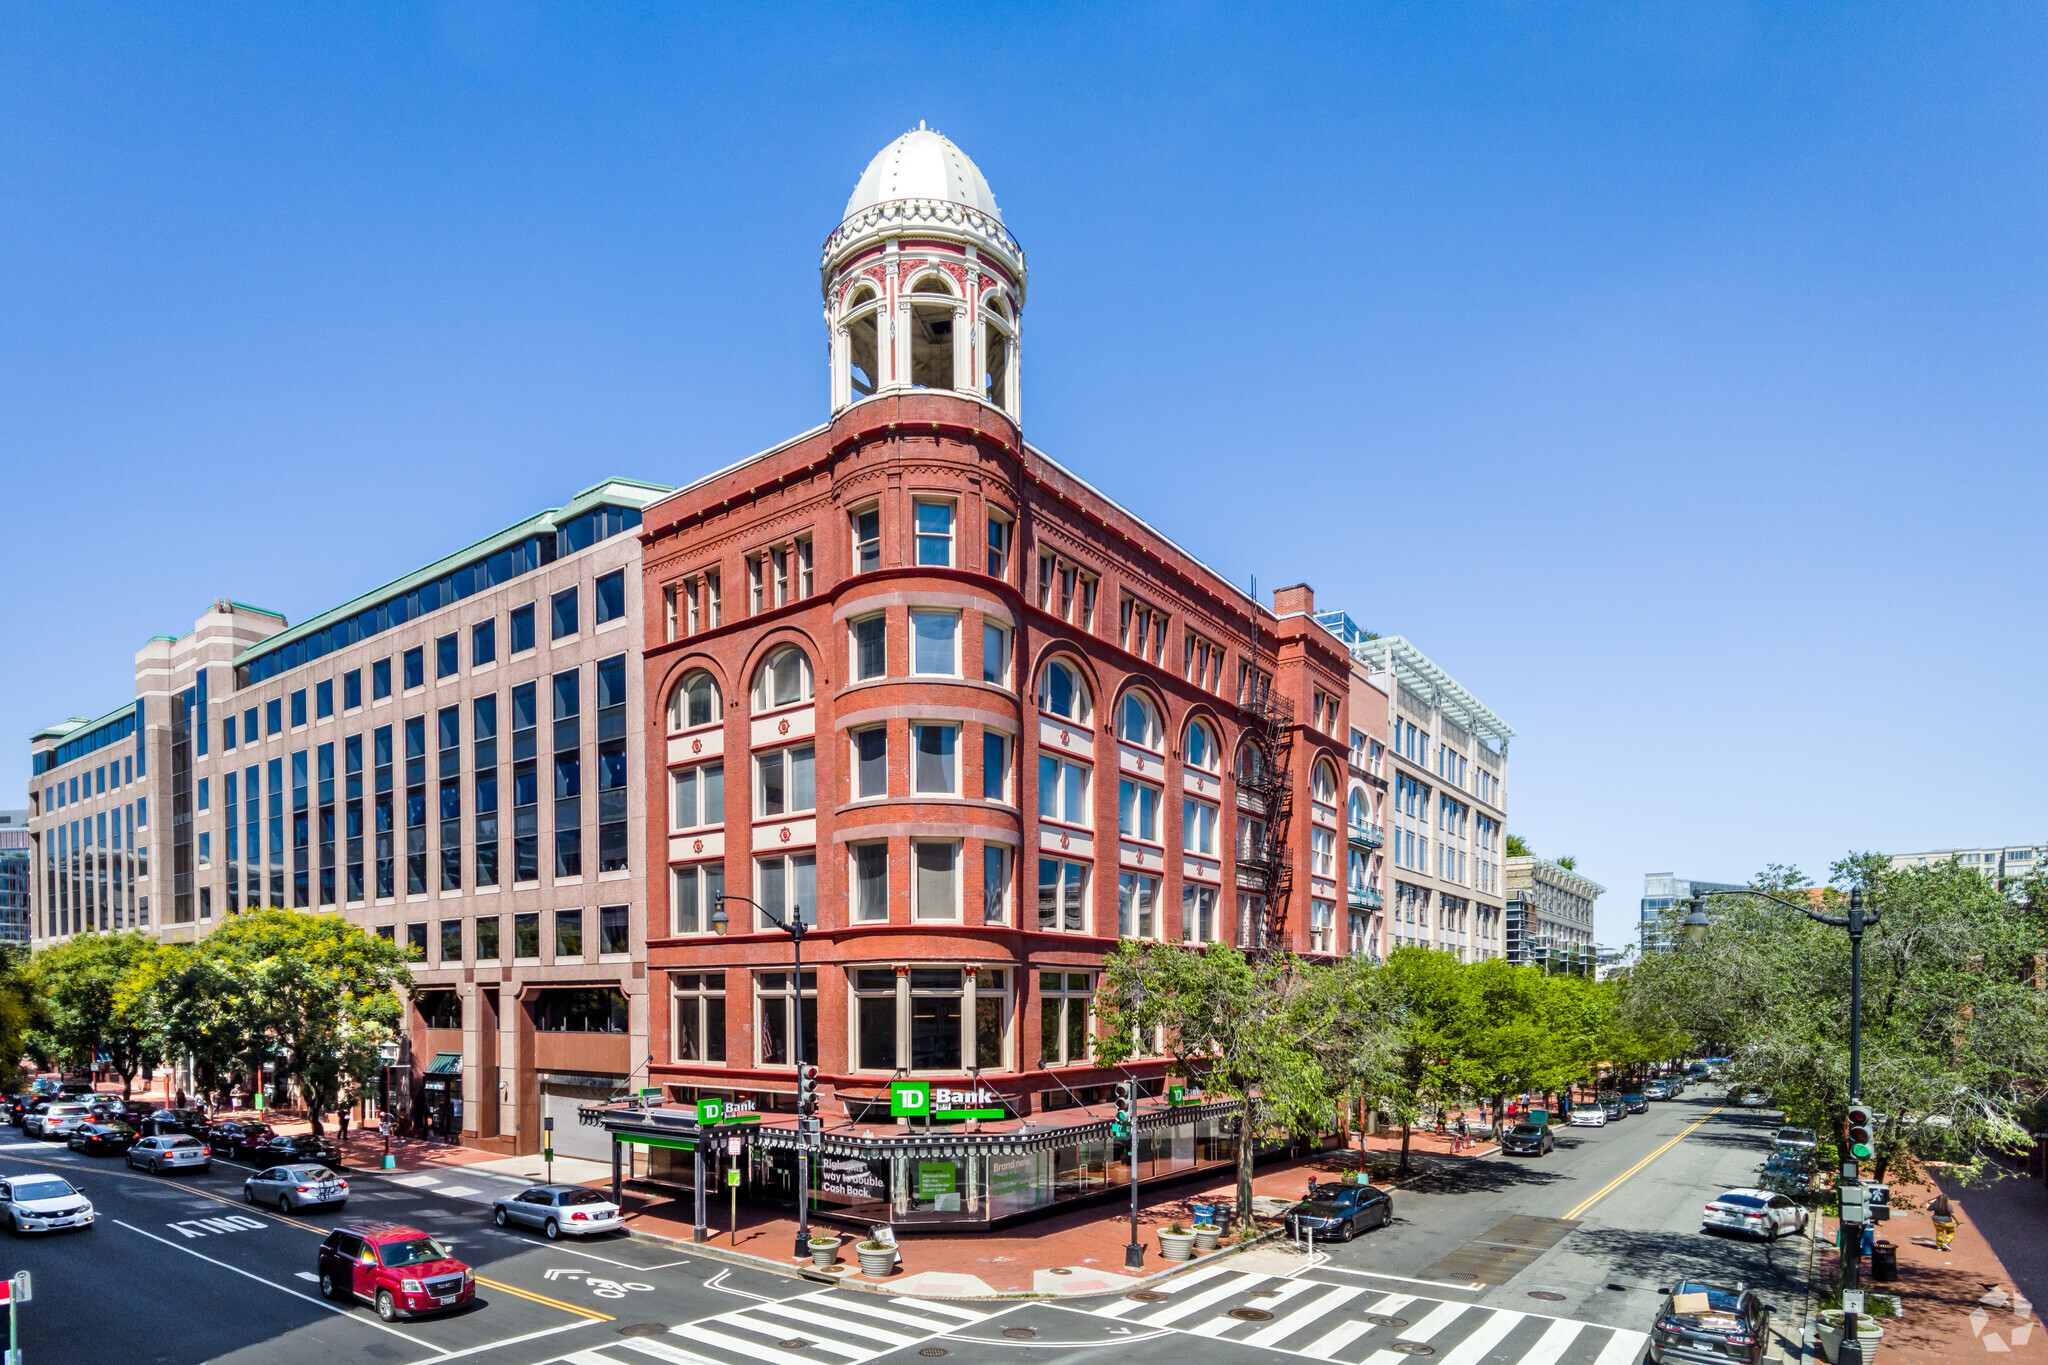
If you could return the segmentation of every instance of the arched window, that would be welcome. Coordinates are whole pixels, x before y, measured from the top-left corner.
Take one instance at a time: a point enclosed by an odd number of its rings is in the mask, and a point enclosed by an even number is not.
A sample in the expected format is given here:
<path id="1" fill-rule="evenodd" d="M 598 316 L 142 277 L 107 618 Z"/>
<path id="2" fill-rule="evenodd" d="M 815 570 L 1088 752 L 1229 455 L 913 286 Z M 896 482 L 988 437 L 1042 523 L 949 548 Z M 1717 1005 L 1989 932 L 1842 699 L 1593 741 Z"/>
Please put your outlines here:
<path id="1" fill-rule="evenodd" d="M 808 701 L 813 695 L 812 671 L 807 656 L 796 646 L 787 646 L 772 653 L 759 667 L 755 679 L 753 704 L 757 712 Z"/>
<path id="2" fill-rule="evenodd" d="M 877 389 L 879 381 L 879 329 L 876 291 L 870 286 L 863 284 L 855 290 L 846 310 L 851 320 L 846 324 L 850 386 L 856 396 L 869 396 Z M 866 308 L 866 312 L 857 317 L 852 316 L 856 311 Z"/>
<path id="3" fill-rule="evenodd" d="M 1210 772 L 1215 772 L 1220 763 L 1220 747 L 1213 733 L 1205 722 L 1197 721 L 1189 725 L 1185 748 L 1185 762 L 1189 766 Z"/>
<path id="4" fill-rule="evenodd" d="M 910 309 L 911 377 L 913 386 L 951 389 L 954 385 L 954 307 L 950 300 L 937 299 L 931 302 L 913 301 Z"/>
<path id="5" fill-rule="evenodd" d="M 669 710 L 669 727 L 671 731 L 679 731 L 713 723 L 719 718 L 719 694 L 717 685 L 711 674 L 701 669 L 685 674 L 671 694 Z"/>
<path id="6" fill-rule="evenodd" d="M 1118 710 L 1117 727 L 1119 737 L 1128 743 L 1155 750 L 1162 746 L 1162 732 L 1157 709 L 1149 699 L 1141 693 L 1134 691 L 1126 694 Z"/>
<path id="7" fill-rule="evenodd" d="M 1337 801 L 1337 780 L 1334 770 L 1328 762 L 1324 761 L 1316 764 L 1312 770 L 1311 783 L 1311 793 L 1314 800 L 1321 803 L 1334 806 Z"/>
<path id="8" fill-rule="evenodd" d="M 1264 770 L 1264 759 L 1257 746 L 1251 743 L 1245 743 L 1239 748 L 1235 768 L 1236 776 L 1240 782 L 1257 783 L 1263 780 Z"/>
<path id="9" fill-rule="evenodd" d="M 930 272 L 918 278 L 909 292 L 921 294 L 937 294 L 951 296 L 953 292 L 950 282 L 942 272 Z"/>
<path id="10" fill-rule="evenodd" d="M 1369 800 L 1364 789 L 1355 786 L 1350 793 L 1348 805 L 1348 819 L 1350 824 L 1356 826 L 1365 826 L 1371 824 Z"/>
<path id="11" fill-rule="evenodd" d="M 1051 713 L 1076 722 L 1086 722 L 1089 712 L 1089 700 L 1086 686 L 1075 669 L 1062 660 L 1053 660 L 1046 665 L 1042 674 L 1039 700 L 1041 708 Z"/>

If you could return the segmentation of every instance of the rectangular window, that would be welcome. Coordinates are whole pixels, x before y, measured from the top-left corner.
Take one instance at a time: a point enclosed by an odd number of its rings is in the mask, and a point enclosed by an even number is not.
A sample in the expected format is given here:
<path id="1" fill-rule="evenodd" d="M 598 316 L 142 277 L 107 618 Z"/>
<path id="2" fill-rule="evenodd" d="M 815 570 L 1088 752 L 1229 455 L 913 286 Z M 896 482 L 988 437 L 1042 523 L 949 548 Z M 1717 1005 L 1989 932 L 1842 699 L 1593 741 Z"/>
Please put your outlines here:
<path id="1" fill-rule="evenodd" d="M 951 612 L 911 611 L 910 616 L 913 644 L 913 673 L 923 675 L 958 676 L 958 659 L 959 615 Z"/>
<path id="2" fill-rule="evenodd" d="M 551 595 L 551 639 L 558 640 L 579 634 L 577 589 L 573 587 Z"/>
<path id="3" fill-rule="evenodd" d="M 258 741 L 258 708 L 252 707 L 243 712 L 242 731 L 243 743 L 254 744 Z M 60 793 L 62 789 L 60 785 L 59 789 Z"/>
<path id="4" fill-rule="evenodd" d="M 307 722 L 306 691 L 302 689 L 290 693 L 291 725 L 295 728 L 304 726 Z"/>
<path id="5" fill-rule="evenodd" d="M 887 740 L 885 727 L 878 726 L 852 732 L 852 741 L 854 756 L 854 797 L 858 799 L 887 796 Z"/>
<path id="6" fill-rule="evenodd" d="M 1087 799 L 1089 768 L 1041 753 L 1039 764 L 1039 815 L 1043 818 L 1075 825 L 1088 824 Z"/>
<path id="7" fill-rule="evenodd" d="M 1155 915 L 1158 892 L 1158 878 L 1127 872 L 1119 876 L 1119 905 L 1118 932 L 1120 937 L 1151 940 L 1156 937 Z"/>
<path id="8" fill-rule="evenodd" d="M 1217 851 L 1217 831 L 1218 811 L 1216 807 L 1194 799 L 1184 799 L 1183 848 L 1185 852 L 1215 857 Z"/>
<path id="9" fill-rule="evenodd" d="M 1041 1017 L 1041 1066 L 1084 1065 L 1089 1059 L 1087 1043 L 1090 1035 L 1091 976 L 1086 973 L 1041 972 L 1039 994 Z"/>
<path id="10" fill-rule="evenodd" d="M 530 682 L 513 687 L 511 695 L 511 731 L 513 766 L 512 791 L 514 884 L 535 881 L 539 876 L 539 828 L 537 743 L 538 723 L 537 684 Z"/>
<path id="11" fill-rule="evenodd" d="M 1038 927 L 1041 931 L 1079 933 L 1086 932 L 1086 889 L 1088 873 L 1087 865 L 1058 859 L 1040 858 L 1038 862 L 1038 886 L 1039 902 Z"/>
<path id="12" fill-rule="evenodd" d="M 594 585 L 595 613 L 596 623 L 600 625 L 625 616 L 625 590 L 623 570 L 617 570 L 596 578 Z"/>
<path id="13" fill-rule="evenodd" d="M 983 799 L 995 801 L 1007 801 L 1009 794 L 1010 756 L 1013 742 L 1010 736 L 992 729 L 984 729 L 983 736 L 982 772 Z"/>
<path id="14" fill-rule="evenodd" d="M 395 842 L 393 799 L 393 730 L 389 725 L 373 731 L 373 758 L 375 795 L 374 814 L 374 847 L 377 898 L 389 898 L 395 894 Z"/>
<path id="15" fill-rule="evenodd" d="M 960 845 L 956 842 L 913 840 L 912 847 L 915 870 L 913 915 L 918 919 L 956 919 L 960 917 L 958 875 Z"/>
<path id="16" fill-rule="evenodd" d="M 983 649 L 982 672 L 983 681 L 1005 687 L 1009 686 L 1009 678 L 1011 647 L 1011 633 L 1008 628 L 985 618 L 983 625 Z"/>
<path id="17" fill-rule="evenodd" d="M 1189 942 L 1218 942 L 1221 927 L 1217 920 L 1216 910 L 1218 893 L 1215 887 L 1185 882 L 1182 888 L 1182 939 Z"/>
<path id="18" fill-rule="evenodd" d="M 1335 832 L 1319 828 L 1311 830 L 1311 873 L 1317 877 L 1335 878 Z"/>
<path id="19" fill-rule="evenodd" d="M 758 784 L 755 810 L 759 817 L 785 816 L 815 810 L 815 753 L 813 744 L 804 744 L 787 750 L 764 753 L 756 757 Z"/>
<path id="20" fill-rule="evenodd" d="M 495 632 L 495 619 L 474 623 L 471 632 L 472 654 L 472 668 L 494 662 L 496 655 Z"/>
<path id="21" fill-rule="evenodd" d="M 334 713 L 334 692 L 332 680 L 322 680 L 315 685 L 315 710 L 316 718 L 323 719 L 331 717 Z"/>
<path id="22" fill-rule="evenodd" d="M 881 568 L 880 525 L 879 507 L 870 507 L 850 513 L 853 547 L 853 573 L 863 573 Z"/>
<path id="23" fill-rule="evenodd" d="M 555 958 L 581 958 L 583 950 L 582 927 L 582 911 L 578 909 L 556 910 L 554 917 L 556 933 Z"/>
<path id="24" fill-rule="evenodd" d="M 800 913 L 805 924 L 814 926 L 817 921 L 816 859 L 813 853 L 761 857 L 756 862 L 756 899 L 762 908 L 757 927 L 764 932 L 776 929 L 778 920 L 785 924 L 791 922 L 791 915 Z"/>
<path id="25" fill-rule="evenodd" d="M 914 794 L 955 795 L 959 794 L 956 750 L 958 726 L 943 724 L 912 724 L 911 729 L 914 756 L 913 789 Z"/>
<path id="26" fill-rule="evenodd" d="M 514 960 L 537 960 L 540 955 L 540 937 L 539 914 L 533 911 L 515 915 Z"/>
<path id="27" fill-rule="evenodd" d="M 409 959 L 415 961 L 422 961 L 426 960 L 427 944 L 427 925 L 423 922 L 406 925 L 406 946 Z"/>
<path id="28" fill-rule="evenodd" d="M 854 681 L 861 681 L 884 677 L 886 673 L 886 618 L 882 613 L 877 613 L 851 622 Z"/>
<path id="29" fill-rule="evenodd" d="M 1119 830 L 1124 836 L 1150 842 L 1159 842 L 1159 789 L 1123 778 L 1119 783 Z"/>
<path id="30" fill-rule="evenodd" d="M 445 965 L 460 965 L 463 957 L 462 940 L 462 922 L 458 920 L 442 920 L 440 924 L 440 962 Z"/>
<path id="31" fill-rule="evenodd" d="M 789 600 L 789 558 L 787 550 L 780 546 L 769 551 L 769 559 L 772 566 L 773 578 L 773 598 L 775 605 L 779 607 L 787 604 Z"/>
<path id="32" fill-rule="evenodd" d="M 480 917 L 475 921 L 476 957 L 478 962 L 495 962 L 499 961 L 500 945 L 501 917 L 493 915 Z"/>
<path id="33" fill-rule="evenodd" d="M 957 1073 L 962 1069 L 964 1034 L 964 975 L 958 968 L 912 967 L 909 972 L 910 1002 L 910 1065 L 912 1070 Z"/>
<path id="34" fill-rule="evenodd" d="M 721 762 L 671 772 L 671 829 L 683 830 L 719 825 L 724 821 L 723 798 L 723 766 Z"/>
<path id="35" fill-rule="evenodd" d="M 671 973 L 676 1061 L 725 1062 L 725 972 L 691 973 Z"/>
<path id="36" fill-rule="evenodd" d="M 861 921 L 880 921 L 888 919 L 888 845 L 883 842 L 852 844 L 850 851 L 854 889 L 854 919 Z"/>
<path id="37" fill-rule="evenodd" d="M 458 633 L 450 633 L 436 639 L 436 679 L 453 676 L 459 671 L 458 646 Z"/>
<path id="38" fill-rule="evenodd" d="M 673 935 L 692 935 L 711 931 L 711 916 L 715 903 L 724 890 L 725 869 L 723 862 L 708 862 L 672 869 L 671 890 L 671 921 Z"/>
<path id="39" fill-rule="evenodd" d="M 510 633 L 510 654 L 514 655 L 535 648 L 535 609 L 532 603 L 511 610 L 509 619 Z"/>
<path id="40" fill-rule="evenodd" d="M 763 555 L 753 554 L 745 557 L 748 574 L 748 614 L 759 615 L 767 606 L 765 567 Z"/>
<path id="41" fill-rule="evenodd" d="M 721 571 L 715 568 L 707 570 L 705 574 L 706 613 L 708 628 L 715 628 L 722 624 Z"/>
<path id="42" fill-rule="evenodd" d="M 876 1071 L 895 1070 L 898 1066 L 897 1026 L 898 1004 L 896 971 L 889 968 L 857 968 L 851 973 L 856 1012 L 857 1058 L 855 1064 L 858 1069 Z"/>
<path id="43" fill-rule="evenodd" d="M 343 695 L 343 710 L 352 710 L 362 706 L 361 673 L 358 669 L 348 671 L 342 675 Z"/>
<path id="44" fill-rule="evenodd" d="M 308 787 L 309 775 L 306 750 L 298 750 L 291 755 L 292 801 L 292 908 L 309 908 L 311 904 L 310 852 L 310 808 Z"/>
<path id="45" fill-rule="evenodd" d="M 991 509 L 988 515 L 986 572 L 991 576 L 1001 578 L 1006 577 L 1012 541 L 1013 524 L 1009 518 Z"/>
<path id="46" fill-rule="evenodd" d="M 392 695 L 392 676 L 390 659 L 386 658 L 374 661 L 372 665 L 373 700 L 385 699 Z"/>
<path id="47" fill-rule="evenodd" d="M 424 717 L 405 720 L 405 822 L 407 881 L 408 895 L 427 892 L 427 791 Z"/>
<path id="48" fill-rule="evenodd" d="M 600 873 L 626 870 L 629 866 L 626 731 L 626 656 L 620 655 L 599 661 L 596 669 L 598 698 L 598 844 Z"/>
<path id="49" fill-rule="evenodd" d="M 758 1013 L 759 1065 L 786 1065 L 796 1061 L 791 1045 L 800 1048 L 805 1061 L 818 1058 L 816 972 L 806 970 L 802 975 L 800 996 L 792 990 L 793 972 L 758 972 L 754 978 Z"/>
<path id="50" fill-rule="evenodd" d="M 953 565 L 953 528 L 954 506 L 951 502 L 919 501 L 915 504 L 917 564 L 947 567 Z"/>
<path id="51" fill-rule="evenodd" d="M 475 833 L 475 884 L 480 887 L 498 885 L 499 833 L 499 792 L 497 730 L 497 699 L 495 694 L 474 698 L 472 705 L 473 744 L 473 794 Z"/>
<path id="52" fill-rule="evenodd" d="M 439 799 L 440 890 L 460 890 L 462 883 L 460 756 L 461 707 L 449 706 L 437 712 Z"/>
<path id="53" fill-rule="evenodd" d="M 552 682 L 554 730 L 554 780 L 553 789 L 555 844 L 554 876 L 561 877 L 581 875 L 581 829 L 580 671 L 570 670 L 554 675 Z"/>
<path id="54" fill-rule="evenodd" d="M 199 812 L 206 812 L 210 810 L 210 778 L 199 778 L 196 783 L 196 807 Z"/>
<path id="55" fill-rule="evenodd" d="M 1010 849 L 1000 844 L 985 843 L 983 877 L 983 922 L 987 924 L 1005 924 L 1009 922 L 1013 857 Z"/>
<path id="56" fill-rule="evenodd" d="M 407 690 L 423 687 L 424 681 L 424 661 L 423 648 L 415 648 L 405 652 L 403 656 L 403 687 Z"/>
<path id="57" fill-rule="evenodd" d="M 345 846 L 345 897 L 348 903 L 359 903 L 365 899 L 364 863 L 364 831 L 362 798 L 364 793 L 362 739 L 361 735 L 350 735 L 344 741 Z"/>
<path id="58" fill-rule="evenodd" d="M 798 569 L 798 591 L 801 598 L 809 598 L 814 592 L 814 564 L 813 541 L 808 535 L 799 539 L 797 543 Z"/>

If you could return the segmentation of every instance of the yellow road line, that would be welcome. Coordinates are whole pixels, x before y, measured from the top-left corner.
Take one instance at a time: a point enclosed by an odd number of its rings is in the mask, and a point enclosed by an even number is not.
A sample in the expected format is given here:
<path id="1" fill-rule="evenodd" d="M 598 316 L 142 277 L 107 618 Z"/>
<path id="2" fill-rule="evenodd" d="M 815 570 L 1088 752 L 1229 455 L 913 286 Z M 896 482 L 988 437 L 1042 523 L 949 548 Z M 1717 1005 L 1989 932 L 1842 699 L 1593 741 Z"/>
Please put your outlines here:
<path id="1" fill-rule="evenodd" d="M 1563 1216 L 1567 1220 L 1576 1220 L 1601 1200 L 1722 1110 L 1725 1106 L 1717 1107 L 1658 1148 Z"/>
<path id="2" fill-rule="evenodd" d="M 599 1321 L 612 1321 L 617 1320 L 611 1315 L 519 1288 L 515 1286 L 476 1275 L 476 1283 L 538 1303 Z"/>

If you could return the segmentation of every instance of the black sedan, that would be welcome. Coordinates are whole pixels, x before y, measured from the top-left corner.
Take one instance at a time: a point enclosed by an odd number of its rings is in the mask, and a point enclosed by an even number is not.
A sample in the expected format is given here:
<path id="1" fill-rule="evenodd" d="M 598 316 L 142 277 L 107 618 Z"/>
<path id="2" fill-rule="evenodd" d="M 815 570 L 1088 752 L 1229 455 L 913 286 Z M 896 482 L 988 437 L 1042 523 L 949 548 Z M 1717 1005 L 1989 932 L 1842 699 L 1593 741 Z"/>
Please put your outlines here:
<path id="1" fill-rule="evenodd" d="M 184 1134 L 203 1140 L 209 1136 L 210 1128 L 205 1112 L 197 1108 L 158 1108 L 147 1114 L 135 1125 L 148 1134 Z"/>
<path id="2" fill-rule="evenodd" d="M 1526 1123 L 1516 1125 L 1503 1136 L 1501 1145 L 1504 1152 L 1509 1154 L 1544 1155 L 1554 1150 L 1555 1138 L 1550 1126 Z"/>
<path id="3" fill-rule="evenodd" d="M 1770 1345 L 1769 1309 L 1753 1290 L 1719 1288 L 1695 1281 L 1676 1284 L 1664 1302 L 1651 1331 L 1648 1354 L 1653 1365 L 1665 1365 L 1666 1361 L 1698 1362 L 1702 1365 L 1731 1365 L 1732 1361 L 1760 1365 Z"/>
<path id="4" fill-rule="evenodd" d="M 89 1121 L 78 1125 L 68 1136 L 67 1144 L 70 1149 L 90 1155 L 101 1154 L 123 1154 L 132 1146 L 138 1136 L 135 1129 L 122 1121 Z"/>
<path id="5" fill-rule="evenodd" d="M 258 1163 L 295 1164 L 307 1162 L 316 1162 L 332 1168 L 339 1168 L 341 1155 L 334 1144 L 325 1138 L 309 1134 L 280 1135 L 248 1151 L 249 1158 Z"/>
<path id="6" fill-rule="evenodd" d="M 1622 1101 L 1628 1112 L 1632 1114 L 1647 1113 L 1649 1108 L 1646 1096 L 1640 1093 L 1630 1093 L 1622 1095 Z"/>
<path id="7" fill-rule="evenodd" d="M 1602 1098 L 1600 1105 L 1610 1122 L 1617 1121 L 1625 1117 L 1629 1111 L 1627 1107 L 1618 1096 L 1610 1095 Z"/>
<path id="8" fill-rule="evenodd" d="M 1330 1186 L 1317 1189 L 1313 1197 L 1295 1206 L 1284 1215 L 1289 1233 L 1298 1239 L 1313 1234 L 1317 1239 L 1349 1241 L 1357 1233 L 1388 1225 L 1393 1215 L 1390 1191 L 1366 1185 L 1358 1186 Z"/>
<path id="9" fill-rule="evenodd" d="M 277 1136 L 274 1130 L 262 1123 L 239 1121 L 229 1121 L 212 1126 L 204 1139 L 216 1155 L 236 1159 L 245 1159 L 251 1154 L 261 1149 Z"/>

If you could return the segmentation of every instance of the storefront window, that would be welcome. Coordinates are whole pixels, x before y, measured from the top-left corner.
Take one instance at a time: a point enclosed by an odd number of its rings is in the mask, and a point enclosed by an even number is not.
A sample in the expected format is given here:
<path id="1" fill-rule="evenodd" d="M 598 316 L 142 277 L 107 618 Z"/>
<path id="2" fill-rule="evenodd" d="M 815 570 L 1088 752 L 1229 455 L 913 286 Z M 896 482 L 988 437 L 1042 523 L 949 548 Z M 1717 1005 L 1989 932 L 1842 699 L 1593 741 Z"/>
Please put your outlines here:
<path id="1" fill-rule="evenodd" d="M 962 1070 L 963 973 L 957 969 L 935 968 L 913 968 L 910 973 L 911 995 L 911 1069 L 956 1072 Z"/>

